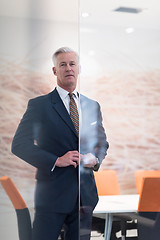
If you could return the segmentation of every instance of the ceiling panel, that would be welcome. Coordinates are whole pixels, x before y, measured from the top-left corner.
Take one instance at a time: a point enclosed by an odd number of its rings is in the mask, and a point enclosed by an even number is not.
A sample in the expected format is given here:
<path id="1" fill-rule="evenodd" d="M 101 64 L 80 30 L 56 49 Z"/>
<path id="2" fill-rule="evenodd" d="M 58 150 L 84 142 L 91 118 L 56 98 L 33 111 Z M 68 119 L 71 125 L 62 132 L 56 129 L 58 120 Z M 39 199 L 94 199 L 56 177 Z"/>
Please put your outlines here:
<path id="1" fill-rule="evenodd" d="M 116 25 L 123 26 L 129 24 L 133 26 L 137 26 L 158 29 L 160 28 L 160 4 L 159 0 L 121 0 L 103 0 L 99 1 L 95 0 L 66 0 L 68 1 L 60 0 L 11 0 L 1 0 L 0 7 L 0 16 L 11 16 L 23 18 L 31 18 L 51 20 L 58 22 L 67 22 L 78 23 L 79 19 L 78 19 L 81 14 L 85 12 L 89 14 L 89 16 L 85 18 L 81 18 L 80 21 L 81 23 L 100 24 L 111 25 L 109 26 Z M 119 7 L 134 8 L 143 10 L 138 14 L 119 12 L 115 12 L 114 10 Z"/>

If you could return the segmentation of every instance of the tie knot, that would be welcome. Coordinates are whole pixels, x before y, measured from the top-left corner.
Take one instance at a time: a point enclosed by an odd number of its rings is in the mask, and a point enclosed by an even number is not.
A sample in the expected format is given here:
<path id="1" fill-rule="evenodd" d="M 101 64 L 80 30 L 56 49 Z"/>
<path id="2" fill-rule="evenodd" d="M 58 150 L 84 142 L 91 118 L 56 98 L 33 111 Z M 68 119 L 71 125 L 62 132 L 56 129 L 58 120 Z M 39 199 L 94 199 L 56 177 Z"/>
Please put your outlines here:
<path id="1" fill-rule="evenodd" d="M 68 94 L 71 100 L 72 97 L 73 98 L 74 93 L 70 93 Z"/>

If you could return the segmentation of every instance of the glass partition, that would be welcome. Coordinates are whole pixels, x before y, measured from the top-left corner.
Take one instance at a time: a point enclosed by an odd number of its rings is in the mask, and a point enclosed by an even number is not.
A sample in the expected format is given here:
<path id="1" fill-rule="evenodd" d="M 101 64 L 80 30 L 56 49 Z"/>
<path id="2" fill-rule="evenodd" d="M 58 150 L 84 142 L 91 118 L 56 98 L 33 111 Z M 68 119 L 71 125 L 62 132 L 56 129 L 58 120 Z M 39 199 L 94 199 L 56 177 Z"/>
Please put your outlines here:
<path id="1" fill-rule="evenodd" d="M 96 193 L 94 179 L 94 168 L 86 165 L 91 157 L 90 153 L 97 158 L 100 163 L 100 170 L 115 170 L 117 176 L 121 194 L 137 194 L 134 176 L 134 172 L 140 169 L 159 170 L 159 158 L 160 154 L 158 137 L 160 134 L 160 125 L 157 120 L 160 116 L 160 107 L 159 82 L 160 70 L 159 63 L 160 55 L 159 46 L 160 26 L 157 20 L 160 16 L 157 9 L 157 2 L 155 1 L 156 8 L 152 8 L 149 3 L 129 3 L 121 7 L 118 1 L 104 1 L 100 2 L 87 0 L 88 1 L 80 0 L 80 57 L 81 63 L 80 86 L 80 92 L 89 98 L 81 97 L 82 117 L 82 122 L 80 130 L 80 151 L 82 155 L 81 160 L 80 177 L 81 185 L 80 189 L 82 198 L 84 193 L 84 204 L 82 201 L 82 213 L 80 214 L 83 218 L 83 207 L 88 213 L 96 201 Z M 110 146 L 108 151 L 108 155 L 105 156 L 106 147 L 105 142 L 105 136 L 101 124 L 101 119 Z M 97 101 L 101 106 L 102 120 L 99 111 L 99 105 L 91 100 Z M 82 236 L 85 231 L 85 227 L 81 226 Z M 87 102 L 83 105 L 83 99 Z M 86 107 L 87 111 L 82 109 Z"/>
<path id="2" fill-rule="evenodd" d="M 94 175 L 102 170 L 115 170 L 117 176 L 121 194 L 135 194 L 134 172 L 139 169 L 158 170 L 160 153 L 159 146 L 160 127 L 159 123 L 160 113 L 159 77 L 160 73 L 159 61 L 160 55 L 159 38 L 160 32 L 159 9 L 157 1 L 153 0 L 151 6 L 150 2 L 131 2 L 125 6 L 120 7 L 118 1 L 99 1 L 84 0 L 76 1 L 50 0 L 42 2 L 23 0 L 21 5 L 15 0 L 11 3 L 7 0 L 2 0 L 4 6 L 0 9 L 1 43 L 0 47 L 1 53 L 0 63 L 1 71 L 1 84 L 0 95 L 1 105 L 0 109 L 1 117 L 1 143 L 0 176 L 7 175 L 13 180 L 28 206 L 33 220 L 34 210 L 35 168 L 20 160 L 11 153 L 11 144 L 18 125 L 27 107 L 28 100 L 37 96 L 46 94 L 52 91 L 56 85 L 56 79 L 53 75 L 52 53 L 60 47 L 67 46 L 72 48 L 80 54 L 80 68 L 79 85 L 77 89 L 80 94 L 80 123 L 79 146 L 80 161 L 79 176 L 76 171 L 79 180 L 79 200 L 79 223 L 80 229 L 79 238 L 87 240 L 90 236 L 92 213 L 97 205 L 99 192 L 97 193 Z M 0 200 L 0 214 L 3 220 L 1 224 L 0 239 L 6 240 L 19 238 L 13 208 L 3 190 Z M 10 223 L 9 231 L 5 228 Z M 110 146 L 107 153 L 108 141 Z M 101 226 L 105 225 L 103 220 Z"/>

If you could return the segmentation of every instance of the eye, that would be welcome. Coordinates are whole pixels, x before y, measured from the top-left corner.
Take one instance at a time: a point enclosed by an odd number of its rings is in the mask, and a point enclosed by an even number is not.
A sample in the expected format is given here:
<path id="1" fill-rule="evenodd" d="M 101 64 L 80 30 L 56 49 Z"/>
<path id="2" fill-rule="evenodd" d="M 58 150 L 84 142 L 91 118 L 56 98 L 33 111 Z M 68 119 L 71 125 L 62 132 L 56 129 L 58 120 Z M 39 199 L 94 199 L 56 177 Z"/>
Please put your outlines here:
<path id="1" fill-rule="evenodd" d="M 73 61 L 70 65 L 72 66 L 76 65 Z"/>
<path id="2" fill-rule="evenodd" d="M 62 67 L 66 65 L 65 63 L 61 63 L 60 66 Z"/>

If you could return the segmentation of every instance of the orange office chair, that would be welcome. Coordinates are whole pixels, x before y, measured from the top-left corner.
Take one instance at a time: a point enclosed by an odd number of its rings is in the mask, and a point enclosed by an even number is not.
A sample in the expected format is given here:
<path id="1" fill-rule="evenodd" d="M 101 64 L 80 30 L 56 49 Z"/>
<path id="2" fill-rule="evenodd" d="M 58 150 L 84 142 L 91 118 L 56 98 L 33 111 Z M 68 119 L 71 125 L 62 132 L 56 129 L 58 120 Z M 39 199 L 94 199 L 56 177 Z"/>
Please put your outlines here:
<path id="1" fill-rule="evenodd" d="M 120 195 L 120 189 L 116 173 L 116 171 L 112 170 L 100 170 L 96 172 L 94 172 L 94 174 L 97 187 L 98 193 L 99 196 L 106 195 Z"/>
<path id="2" fill-rule="evenodd" d="M 122 220 L 122 222 L 130 220 L 137 220 L 138 238 L 138 240 L 159 240 L 160 232 L 160 178 L 152 177 L 149 178 L 144 178 L 142 181 L 142 186 L 140 194 L 139 202 L 138 206 L 137 213 L 123 214 L 118 214 L 115 216 Z"/>
<path id="3" fill-rule="evenodd" d="M 25 202 L 22 197 L 18 191 L 16 187 L 10 178 L 6 176 L 4 176 L 0 178 L 0 181 L 3 187 L 10 199 L 15 209 L 17 217 L 18 227 L 19 239 L 22 240 L 31 240 L 31 220 L 29 211 Z"/>
<path id="4" fill-rule="evenodd" d="M 120 195 L 120 189 L 118 180 L 117 175 L 115 170 L 99 170 L 98 172 L 94 172 L 95 179 L 97 187 L 98 194 L 99 196 L 110 195 Z M 120 225 L 120 220 L 115 217 L 114 216 L 113 220 L 111 236 L 111 240 L 113 239 L 117 239 L 116 237 L 116 233 L 121 230 L 122 220 Z M 99 224 L 99 230 L 98 232 L 104 233 L 104 226 L 105 224 L 103 219 L 100 219 L 96 217 L 93 217 L 93 223 L 95 226 Z M 134 221 L 129 221 L 131 222 L 125 221 L 122 223 L 125 225 L 125 229 L 129 230 L 135 228 L 135 224 Z M 125 234 L 124 232 L 123 234 Z"/>
<path id="5" fill-rule="evenodd" d="M 116 171 L 112 170 L 100 170 L 96 172 L 94 172 L 94 173 L 96 185 L 97 186 L 98 196 L 111 195 L 120 195 L 120 189 L 116 173 Z M 94 230 L 98 232 L 99 233 L 104 234 L 105 222 L 105 220 L 98 217 L 93 216 L 92 221 L 92 230 Z M 116 231 L 117 233 L 120 229 L 120 222 L 115 220 L 114 218 L 111 235 L 111 240 L 113 239 L 117 239 L 115 237 Z"/>
<path id="6" fill-rule="evenodd" d="M 10 199 L 15 209 L 17 217 L 18 227 L 19 240 L 31 240 L 32 230 L 30 214 L 26 204 L 24 200 L 20 194 L 16 187 L 10 178 L 6 176 L 4 176 L 0 178 L 0 183 L 1 181 L 2 186 L 6 192 Z M 58 239 L 63 240 L 64 238 L 64 234 L 63 229 Z"/>
<path id="7" fill-rule="evenodd" d="M 160 177 L 160 171 L 156 170 L 138 170 L 136 171 L 135 172 L 135 179 L 137 191 L 138 194 L 140 194 L 142 186 L 143 180 L 142 182 L 143 178 L 150 177 Z"/>
<path id="8" fill-rule="evenodd" d="M 141 192 L 139 200 L 138 211 L 139 212 L 160 212 L 160 177 L 148 177 L 143 179 Z"/>

